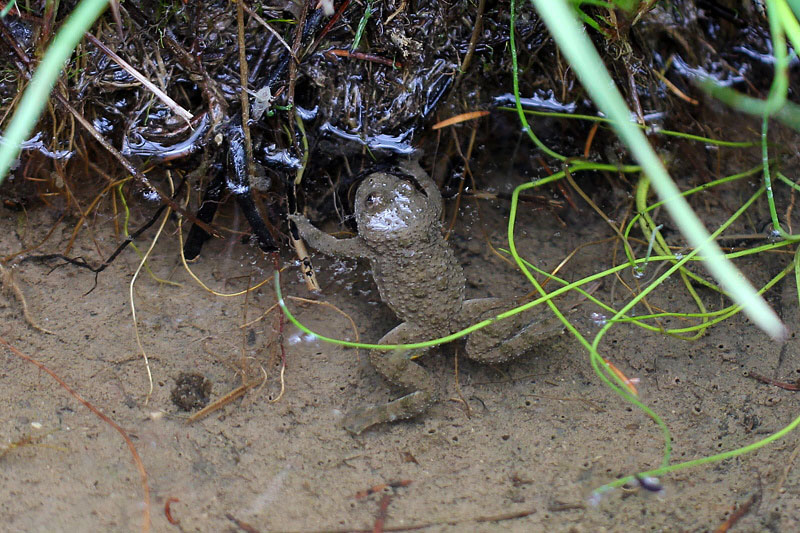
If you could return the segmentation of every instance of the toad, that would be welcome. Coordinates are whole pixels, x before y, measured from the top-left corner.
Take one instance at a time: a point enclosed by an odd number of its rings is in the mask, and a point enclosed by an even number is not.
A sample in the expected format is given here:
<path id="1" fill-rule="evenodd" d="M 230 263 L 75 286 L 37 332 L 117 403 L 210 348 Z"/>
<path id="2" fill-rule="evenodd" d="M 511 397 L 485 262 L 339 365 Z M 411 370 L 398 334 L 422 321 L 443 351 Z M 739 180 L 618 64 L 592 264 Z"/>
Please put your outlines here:
<path id="1" fill-rule="evenodd" d="M 452 249 L 443 237 L 441 224 L 442 200 L 438 187 L 416 161 L 402 162 L 394 172 L 376 172 L 364 179 L 357 189 L 354 208 L 358 237 L 338 239 L 314 227 L 303 215 L 290 215 L 301 235 L 311 247 L 327 255 L 368 259 L 382 301 L 388 305 L 402 322 L 380 339 L 379 344 L 407 344 L 446 336 L 484 319 L 494 317 L 509 305 L 497 298 L 465 299 L 465 277 Z M 386 404 L 355 409 L 345 415 L 343 427 L 351 433 L 358 434 L 376 424 L 409 418 L 424 412 L 436 401 L 437 393 L 433 379 L 425 369 L 412 359 L 410 350 L 372 351 L 368 354 L 370 362 L 385 379 L 403 390 L 403 396 Z M 486 363 L 503 362 L 522 355 L 542 339 L 557 334 L 563 327 L 554 317 L 545 325 L 526 314 L 514 316 L 471 333 L 467 338 L 465 352 L 470 359 Z"/>

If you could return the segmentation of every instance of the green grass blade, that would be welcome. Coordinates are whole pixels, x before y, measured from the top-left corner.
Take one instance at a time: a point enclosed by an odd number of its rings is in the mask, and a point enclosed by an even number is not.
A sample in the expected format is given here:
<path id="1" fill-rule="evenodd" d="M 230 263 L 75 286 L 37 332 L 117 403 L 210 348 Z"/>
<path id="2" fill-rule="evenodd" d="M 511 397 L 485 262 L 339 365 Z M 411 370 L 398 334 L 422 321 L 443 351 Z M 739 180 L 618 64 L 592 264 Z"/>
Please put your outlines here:
<path id="1" fill-rule="evenodd" d="M 107 0 L 82 0 L 68 18 L 57 34 L 31 79 L 7 129 L 4 133 L 4 138 L 0 144 L 0 184 L 5 177 L 19 154 L 21 144 L 31 133 L 43 110 L 59 74 L 85 32 L 107 7 Z"/>
<path id="2" fill-rule="evenodd" d="M 368 21 L 372 14 L 372 0 L 368 0 L 364 12 L 360 21 L 351 47 L 351 51 L 357 50 L 359 46 Z"/>
<path id="3" fill-rule="evenodd" d="M 11 10 L 16 4 L 16 0 L 11 0 L 3 9 L 1 13 L 0 11 L 0 18 L 4 18 Z"/>
<path id="4" fill-rule="evenodd" d="M 706 257 L 705 265 L 722 286 L 743 309 L 751 320 L 774 339 L 780 339 L 786 336 L 786 329 L 774 312 L 732 264 L 725 259 L 720 249 L 709 237 L 709 233 L 683 197 L 643 133 L 630 119 L 630 113 L 623 98 L 615 86 L 600 57 L 564 0 L 531 0 L 559 46 L 595 103 L 612 121 L 612 125 L 640 163 L 674 221 L 690 244 Z"/>

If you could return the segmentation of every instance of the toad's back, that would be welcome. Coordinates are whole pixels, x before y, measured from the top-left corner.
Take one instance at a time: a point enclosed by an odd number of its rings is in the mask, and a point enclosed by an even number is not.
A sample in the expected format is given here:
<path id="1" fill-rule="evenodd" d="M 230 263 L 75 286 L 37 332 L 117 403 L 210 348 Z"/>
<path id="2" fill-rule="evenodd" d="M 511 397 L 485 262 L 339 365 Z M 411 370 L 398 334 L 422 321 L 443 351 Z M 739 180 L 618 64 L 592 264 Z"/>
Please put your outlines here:
<path id="1" fill-rule="evenodd" d="M 408 246 L 382 247 L 370 257 L 374 277 L 383 301 L 388 304 L 400 319 L 413 325 L 425 332 L 439 335 L 450 334 L 454 319 L 460 313 L 464 295 L 465 280 L 463 271 L 452 250 L 442 236 L 439 224 L 432 224 L 427 233 Z"/>

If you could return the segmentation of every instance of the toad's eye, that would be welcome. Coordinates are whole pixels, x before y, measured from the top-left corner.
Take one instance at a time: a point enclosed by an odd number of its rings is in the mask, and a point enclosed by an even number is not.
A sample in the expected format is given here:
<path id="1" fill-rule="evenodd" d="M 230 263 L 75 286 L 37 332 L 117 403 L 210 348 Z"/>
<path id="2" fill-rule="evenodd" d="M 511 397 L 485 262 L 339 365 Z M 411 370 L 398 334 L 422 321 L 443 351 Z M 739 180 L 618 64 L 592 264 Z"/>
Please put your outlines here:
<path id="1" fill-rule="evenodd" d="M 365 201 L 365 206 L 370 209 L 376 208 L 381 202 L 381 196 L 375 193 L 371 193 L 366 196 Z"/>

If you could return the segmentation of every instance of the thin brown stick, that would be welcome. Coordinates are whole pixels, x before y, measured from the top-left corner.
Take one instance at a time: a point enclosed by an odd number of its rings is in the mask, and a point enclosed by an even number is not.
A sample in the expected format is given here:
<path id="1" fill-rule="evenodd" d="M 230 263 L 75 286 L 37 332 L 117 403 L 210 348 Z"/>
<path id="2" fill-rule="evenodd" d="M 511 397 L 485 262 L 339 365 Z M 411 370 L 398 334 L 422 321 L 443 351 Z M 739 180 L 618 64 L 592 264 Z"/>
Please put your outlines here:
<path id="1" fill-rule="evenodd" d="M 253 153 L 250 128 L 249 129 L 250 115 L 249 98 L 247 90 L 248 78 L 248 67 L 245 42 L 245 28 L 243 2 L 240 1 L 236 3 L 237 7 L 237 30 L 240 82 L 240 92 L 241 114 L 242 130 L 244 135 L 245 149 L 247 159 L 246 164 L 247 174 L 252 175 Z"/>
<path id="2" fill-rule="evenodd" d="M 465 112 L 441 121 L 431 126 L 431 130 L 437 130 L 446 127 L 486 116 L 490 114 L 490 112 L 485 110 L 479 110 L 477 111 Z"/>
<path id="3" fill-rule="evenodd" d="M 69 255 L 76 239 L 86 220 L 109 191 L 118 185 L 127 182 L 130 178 L 126 177 L 117 181 L 110 183 L 98 194 L 95 197 L 85 211 L 80 210 L 80 216 L 74 227 L 67 245 L 64 250 L 64 255 Z"/>
<path id="4" fill-rule="evenodd" d="M 567 170 L 565 177 L 568 183 L 595 212 L 601 217 L 617 236 L 619 240 L 628 250 L 632 256 L 633 251 L 630 245 L 629 240 L 625 238 L 618 224 L 609 217 L 586 193 L 581 187 L 579 187 L 572 177 L 571 173 Z M 630 291 L 632 295 L 636 295 L 637 291 L 624 282 L 618 272 L 615 277 Z M 643 298 L 642 302 L 650 313 L 654 313 L 653 309 L 647 298 Z"/>
<path id="5" fill-rule="evenodd" d="M 117 36 L 121 43 L 124 39 L 123 26 L 121 16 L 119 4 L 119 0 L 109 0 L 109 6 L 115 23 Z"/>
<path id="6" fill-rule="evenodd" d="M 344 49 L 335 49 L 335 48 L 326 51 L 323 53 L 338 57 L 343 57 L 356 59 L 386 65 L 397 69 L 402 68 L 403 64 L 400 62 L 373 54 L 365 53 L 357 51 L 352 51 Z"/>
<path id="7" fill-rule="evenodd" d="M 463 525 L 473 523 L 500 522 L 524 518 L 536 513 L 536 509 L 531 509 L 508 512 L 496 515 L 479 516 L 475 517 L 460 519 L 445 519 L 403 526 L 393 526 L 383 527 L 383 532 L 396 532 L 417 531 L 443 525 Z M 373 533 L 373 528 L 352 528 L 326 529 L 305 531 L 302 533 Z M 277 530 L 272 533 L 290 533 L 290 530 Z"/>
<path id="8" fill-rule="evenodd" d="M 251 382 L 249 383 L 245 383 L 234 389 L 222 397 L 218 399 L 192 415 L 186 420 L 190 424 L 202 419 L 219 409 L 241 397 L 251 388 L 255 386 L 259 382 Z"/>
<path id="9" fill-rule="evenodd" d="M 752 378 L 762 383 L 772 385 L 785 390 L 792 391 L 800 391 L 800 383 L 796 382 L 795 383 L 783 382 L 752 372 L 748 371 L 744 375 L 748 377 Z"/>
<path id="10" fill-rule="evenodd" d="M 480 0 L 478 5 L 472 34 L 470 40 L 468 50 L 462 62 L 456 83 L 457 86 L 460 82 L 463 76 L 469 68 L 473 56 L 479 39 L 482 34 L 483 20 L 486 4 L 486 0 Z"/>
<path id="11" fill-rule="evenodd" d="M 67 213 L 62 213 L 61 215 L 51 227 L 45 236 L 38 244 L 25 248 L 7 256 L 0 258 L 0 264 L 4 264 L 21 255 L 26 254 L 39 248 L 46 242 L 48 241 L 65 217 Z"/>
<path id="12" fill-rule="evenodd" d="M 9 454 L 15 450 L 26 447 L 33 446 L 38 446 L 66 452 L 70 451 L 66 448 L 41 443 L 42 440 L 52 434 L 55 430 L 50 431 L 36 435 L 25 435 L 21 438 L 11 443 L 0 451 L 0 461 Z"/>
<path id="13" fill-rule="evenodd" d="M 239 528 L 246 533 L 259 533 L 259 530 L 247 523 L 238 519 L 230 513 L 226 513 L 226 517 L 231 521 Z"/>
<path id="14" fill-rule="evenodd" d="M 288 296 L 288 298 L 295 301 L 317 305 L 320 305 L 328 307 L 334 310 L 338 313 L 347 318 L 350 323 L 354 333 L 355 342 L 358 343 L 360 342 L 360 338 L 359 333 L 354 321 L 351 316 L 336 306 L 326 301 L 322 301 L 312 300 L 300 297 L 294 296 Z"/>
<path id="15" fill-rule="evenodd" d="M 660 72 L 656 70 L 651 70 L 665 85 L 669 89 L 677 96 L 684 101 L 692 105 L 699 105 L 699 101 L 695 99 L 688 96 L 682 91 Z"/>
<path id="16" fill-rule="evenodd" d="M 354 496 L 357 499 L 363 499 L 376 493 L 390 489 L 394 490 L 403 487 L 408 487 L 413 481 L 409 479 L 405 479 L 403 480 L 391 481 L 373 486 L 365 490 L 357 492 Z"/>
<path id="17" fill-rule="evenodd" d="M 406 9 L 407 5 L 407 0 L 402 0 L 400 4 L 400 5 L 395 12 L 394 12 L 388 17 L 384 23 L 384 25 L 388 25 L 395 17 L 402 13 Z"/>
<path id="18" fill-rule="evenodd" d="M 794 187 L 790 187 L 790 202 L 786 209 L 786 213 L 785 217 L 788 228 L 788 232 L 790 235 L 793 234 L 792 225 L 792 212 L 794 208 L 796 200 L 796 195 Z"/>
<path id="19" fill-rule="evenodd" d="M 462 403 L 465 407 L 464 411 L 468 419 L 472 418 L 471 417 L 471 408 L 469 404 L 464 397 L 462 391 L 460 384 L 459 373 L 459 368 L 458 364 L 459 358 L 459 351 L 460 350 L 456 349 L 454 355 L 454 367 L 455 387 L 457 395 L 457 398 L 453 398 L 450 400 Z"/>
<path id="20" fill-rule="evenodd" d="M 292 58 L 299 58 L 298 53 L 302 44 L 303 30 L 305 26 L 309 8 L 309 2 L 302 2 L 302 6 L 299 18 L 298 16 L 294 41 L 292 45 L 293 54 Z M 289 81 L 287 95 L 287 104 L 292 108 L 294 108 L 295 89 L 297 78 L 298 61 L 294 60 L 289 62 Z M 295 131 L 295 121 L 290 120 L 288 124 L 292 141 L 296 154 L 300 155 L 302 152 Z"/>
<path id="21" fill-rule="evenodd" d="M 104 422 L 116 430 L 122 437 L 125 441 L 131 453 L 136 467 L 139 472 L 143 494 L 143 499 L 144 505 L 143 514 L 142 531 L 146 533 L 150 531 L 150 518 L 151 514 L 150 501 L 150 491 L 148 483 L 148 477 L 142 461 L 132 441 L 125 430 L 87 401 L 77 392 L 68 385 L 55 373 L 42 363 L 23 353 L 13 346 L 1 336 L 0 338 L 0 344 L 5 345 L 8 350 L 18 357 L 34 365 L 51 376 L 54 380 L 72 396 Z"/>
<path id="22" fill-rule="evenodd" d="M 585 142 L 584 149 L 583 157 L 587 159 L 591 156 L 590 152 L 593 141 L 596 134 L 599 128 L 599 123 L 595 122 L 590 131 Z"/>
<path id="23" fill-rule="evenodd" d="M 752 505 L 759 497 L 755 494 L 737 508 L 735 507 L 731 514 L 715 531 L 715 533 L 727 533 L 744 515 L 748 513 Z"/>
<path id="24" fill-rule="evenodd" d="M 470 140 L 466 154 L 462 151 L 459 139 L 455 129 L 450 130 L 453 137 L 454 145 L 464 164 L 464 172 L 463 179 L 460 180 L 458 192 L 451 219 L 445 234 L 445 240 L 449 239 L 455 225 L 458 215 L 461 201 L 464 190 L 464 185 L 467 177 L 472 178 L 471 169 L 469 163 L 477 132 L 477 126 L 472 129 Z"/>
<path id="25" fill-rule="evenodd" d="M 55 335 L 57 334 L 52 331 L 46 329 L 38 324 L 31 315 L 28 309 L 27 303 L 24 295 L 13 279 L 11 271 L 5 269 L 0 263 L 0 286 L 4 287 L 16 298 L 22 309 L 24 318 L 28 325 L 34 329 L 46 334 Z"/>
<path id="26" fill-rule="evenodd" d="M 307 249 L 303 240 L 299 239 L 295 239 L 290 231 L 289 236 L 290 242 L 300 262 L 300 268 L 308 290 L 312 292 L 320 291 L 321 290 Z"/>
<path id="27" fill-rule="evenodd" d="M 313 42 L 311 46 L 307 49 L 306 54 L 310 55 L 314 53 L 320 43 L 333 27 L 338 22 L 342 15 L 349 5 L 350 0 L 344 0 L 339 6 Z M 402 1 L 401 8 L 397 11 L 384 22 L 385 25 L 388 25 L 392 18 L 405 8 L 405 0 Z"/>
<path id="28" fill-rule="evenodd" d="M 384 533 L 384 526 L 387 516 L 388 507 L 391 501 L 391 494 L 384 494 L 380 502 L 378 511 L 372 531 L 372 533 Z"/>
<path id="29" fill-rule="evenodd" d="M 248 383 L 248 374 L 249 366 L 247 362 L 246 350 L 247 342 L 247 333 L 244 327 L 240 326 L 242 330 L 242 339 L 240 363 L 242 385 Z M 249 299 L 249 292 L 253 275 L 248 275 L 247 289 L 244 295 L 244 301 L 242 307 L 242 322 L 243 324 L 247 323 L 247 314 Z"/>
<path id="30" fill-rule="evenodd" d="M 629 96 L 632 101 L 634 109 L 641 125 L 645 125 L 646 123 L 642 107 L 638 95 L 637 85 L 629 64 L 624 60 L 625 67 L 628 75 L 629 89 Z"/>

